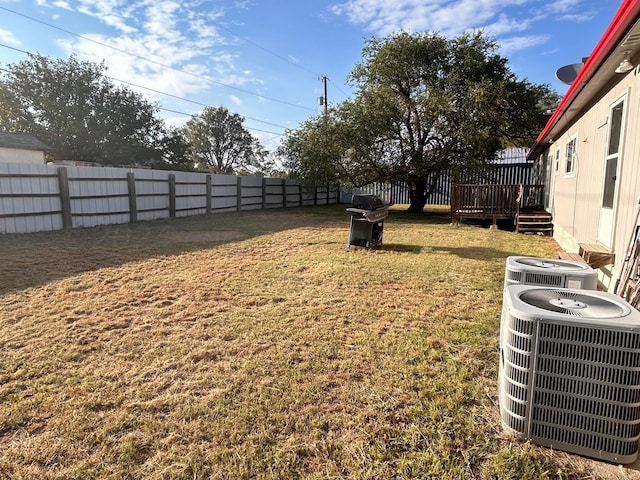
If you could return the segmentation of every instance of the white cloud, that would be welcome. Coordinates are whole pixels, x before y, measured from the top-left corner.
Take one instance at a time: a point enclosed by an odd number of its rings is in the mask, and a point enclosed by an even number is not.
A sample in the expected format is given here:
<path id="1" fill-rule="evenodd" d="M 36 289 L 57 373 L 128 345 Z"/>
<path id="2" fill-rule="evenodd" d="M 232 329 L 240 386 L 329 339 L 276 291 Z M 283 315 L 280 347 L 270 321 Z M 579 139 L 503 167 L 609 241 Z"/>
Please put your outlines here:
<path id="1" fill-rule="evenodd" d="M 243 85 L 253 80 L 251 72 L 238 72 L 235 65 L 235 56 L 224 49 L 225 41 L 213 24 L 222 12 L 208 10 L 202 14 L 192 10 L 181 0 L 141 0 L 135 3 L 128 0 L 80 0 L 82 13 L 95 17 L 118 32 L 116 36 L 105 33 L 82 33 L 80 38 L 74 38 L 58 41 L 61 46 L 83 58 L 96 62 L 105 61 L 108 76 L 155 89 L 180 97 L 189 97 L 221 84 L 235 86 Z M 158 94 L 138 89 L 145 97 L 160 100 Z"/>
<path id="2" fill-rule="evenodd" d="M 592 12 L 583 12 L 579 13 L 575 13 L 562 15 L 558 19 L 562 20 L 578 23 L 586 22 L 592 20 L 596 15 Z"/>
<path id="3" fill-rule="evenodd" d="M 145 13 L 144 30 L 147 35 L 157 35 L 169 43 L 180 41 L 182 35 L 177 25 L 178 19 L 177 14 L 180 8 L 179 4 L 170 0 L 162 0 L 147 5 Z"/>
<path id="4" fill-rule="evenodd" d="M 16 45 L 14 46 L 22 45 L 22 43 L 16 38 L 12 32 L 6 30 L 0 29 L 0 40 L 11 45 Z"/>
<path id="5" fill-rule="evenodd" d="M 118 0 L 102 0 L 98 3 L 93 0 L 80 0 L 78 10 L 82 13 L 96 18 L 105 24 L 118 30 L 123 33 L 135 33 L 138 29 L 132 25 L 135 21 L 136 17 L 131 15 L 132 11 L 136 8 L 133 3 L 129 8 L 127 6 L 129 2 Z"/>
<path id="6" fill-rule="evenodd" d="M 104 61 L 108 69 L 106 74 L 111 77 L 163 91 L 173 95 L 184 97 L 202 91 L 211 86 L 207 79 L 208 69 L 203 65 L 192 62 L 194 55 L 193 51 L 181 50 L 179 46 L 163 45 L 157 37 L 117 38 L 108 38 L 98 35 L 90 34 L 72 43 L 65 41 L 59 43 L 67 49 L 74 52 L 80 57 L 96 62 Z M 147 97 L 158 96 L 143 90 L 140 90 Z M 88 40 L 95 40 L 98 44 Z"/>
<path id="7" fill-rule="evenodd" d="M 457 35 L 467 30 L 472 30 L 484 27 L 498 16 L 505 5 L 512 5 L 526 2 L 523 0 L 442 0 L 399 0 L 392 2 L 385 0 L 350 0 L 334 6 L 331 10 L 337 15 L 346 16 L 349 22 L 366 25 L 368 29 L 379 35 L 387 35 L 392 32 L 401 30 L 410 31 L 439 31 L 446 35 Z"/>
<path id="8" fill-rule="evenodd" d="M 61 8 L 66 10 L 73 11 L 73 9 L 69 3 L 65 1 L 61 0 L 59 0 L 52 3 L 52 4 L 54 7 Z"/>
<path id="9" fill-rule="evenodd" d="M 238 106 L 242 104 L 242 100 L 238 97 L 234 95 L 230 95 L 229 98 L 233 104 L 238 105 Z"/>
<path id="10" fill-rule="evenodd" d="M 334 14 L 346 17 L 349 22 L 365 25 L 367 29 L 378 35 L 384 36 L 396 31 L 402 30 L 411 32 L 420 31 L 438 31 L 448 36 L 458 35 L 465 31 L 480 29 L 499 22 L 504 25 L 511 23 L 514 29 L 520 29 L 518 22 L 507 18 L 504 12 L 504 8 L 527 4 L 530 0 L 399 0 L 392 2 L 385 0 L 347 0 L 346 2 L 334 5 L 331 10 Z"/>
<path id="11" fill-rule="evenodd" d="M 553 13 L 557 14 L 559 13 L 563 13 L 575 11 L 581 2 L 581 0 L 555 0 L 548 4 L 546 8 Z"/>
<path id="12" fill-rule="evenodd" d="M 544 44 L 551 38 L 547 35 L 540 35 L 538 36 L 532 35 L 530 36 L 519 36 L 507 38 L 499 40 L 499 44 L 500 50 L 503 55 L 508 55 L 514 52 L 536 46 Z"/>
<path id="13" fill-rule="evenodd" d="M 531 20 L 526 19 L 524 20 L 517 20 L 509 17 L 504 14 L 500 14 L 497 20 L 493 23 L 486 25 L 483 29 L 489 36 L 496 37 L 505 34 L 524 31 L 530 28 L 531 24 Z"/>
<path id="14" fill-rule="evenodd" d="M 549 35 L 527 35 L 522 33 L 530 31 L 535 23 L 549 17 L 550 13 L 570 15 L 582 0 L 557 0 L 542 14 L 538 4 L 533 13 L 536 1 L 532 0 L 398 0 L 391 2 L 384 0 L 348 0 L 342 3 L 334 5 L 330 10 L 336 15 L 343 16 L 350 22 L 362 25 L 379 36 L 385 36 L 397 31 L 417 32 L 422 31 L 437 31 L 448 37 L 459 35 L 466 31 L 482 30 L 490 37 L 497 38 L 502 54 L 506 55 L 517 51 L 544 44 L 549 41 Z M 529 3 L 532 8 L 525 8 Z"/>

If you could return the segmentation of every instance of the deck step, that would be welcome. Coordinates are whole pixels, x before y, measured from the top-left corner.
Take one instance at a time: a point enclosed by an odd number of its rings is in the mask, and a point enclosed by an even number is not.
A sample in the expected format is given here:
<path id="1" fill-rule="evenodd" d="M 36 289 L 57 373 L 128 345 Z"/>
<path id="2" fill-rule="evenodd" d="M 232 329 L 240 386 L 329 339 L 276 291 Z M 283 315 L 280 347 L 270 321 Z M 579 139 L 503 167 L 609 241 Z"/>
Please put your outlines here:
<path id="1" fill-rule="evenodd" d="M 530 233 L 546 235 L 553 235 L 553 230 L 552 215 L 547 212 L 541 211 L 528 211 L 523 212 L 519 212 L 516 218 L 515 225 L 516 223 L 516 232 L 521 233 Z"/>
<path id="2" fill-rule="evenodd" d="M 560 251 L 559 253 L 558 251 L 558 258 L 564 260 L 586 263 L 585 259 L 578 253 L 576 253 Z"/>
<path id="3" fill-rule="evenodd" d="M 579 243 L 579 255 L 594 269 L 600 268 L 606 265 L 613 264 L 615 260 L 615 254 L 603 246 L 598 244 Z"/>
<path id="4" fill-rule="evenodd" d="M 552 220 L 552 216 L 550 214 L 544 215 L 538 214 L 534 215 L 530 215 L 521 214 L 517 216 L 519 217 L 518 218 L 522 223 L 522 221 L 533 222 L 548 222 Z"/>

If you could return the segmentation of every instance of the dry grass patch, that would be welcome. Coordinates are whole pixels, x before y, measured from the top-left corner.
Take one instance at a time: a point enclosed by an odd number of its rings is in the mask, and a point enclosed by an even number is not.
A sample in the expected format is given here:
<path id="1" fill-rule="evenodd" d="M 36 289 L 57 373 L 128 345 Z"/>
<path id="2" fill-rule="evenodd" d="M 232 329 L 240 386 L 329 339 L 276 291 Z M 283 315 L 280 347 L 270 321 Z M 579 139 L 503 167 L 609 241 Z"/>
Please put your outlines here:
<path id="1" fill-rule="evenodd" d="M 347 249 L 348 217 L 342 206 L 222 215 L 55 233 L 0 237 L 0 351 L 0 478 L 155 478 L 159 479 L 230 478 L 384 478 L 488 479 L 582 478 L 573 470 L 559 468 L 537 450 L 502 437 L 496 403 L 497 339 L 505 258 L 513 254 L 553 256 L 557 247 L 551 239 L 472 227 L 450 228 L 444 209 L 420 217 L 393 210 L 385 225 L 385 242 L 381 250 Z"/>

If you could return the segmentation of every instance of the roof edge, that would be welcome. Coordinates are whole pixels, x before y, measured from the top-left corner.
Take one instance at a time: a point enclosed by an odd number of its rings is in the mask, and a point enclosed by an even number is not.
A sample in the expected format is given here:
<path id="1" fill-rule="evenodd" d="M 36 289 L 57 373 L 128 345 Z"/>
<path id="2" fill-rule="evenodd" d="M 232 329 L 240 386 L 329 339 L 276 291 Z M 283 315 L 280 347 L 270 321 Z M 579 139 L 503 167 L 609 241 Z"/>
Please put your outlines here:
<path id="1" fill-rule="evenodd" d="M 605 32 L 590 55 L 567 92 L 541 132 L 536 139 L 527 158 L 532 159 L 541 153 L 544 144 L 551 130 L 556 126 L 563 114 L 567 111 L 583 89 L 602 65 L 635 22 L 640 13 L 640 0 L 624 0 Z"/>

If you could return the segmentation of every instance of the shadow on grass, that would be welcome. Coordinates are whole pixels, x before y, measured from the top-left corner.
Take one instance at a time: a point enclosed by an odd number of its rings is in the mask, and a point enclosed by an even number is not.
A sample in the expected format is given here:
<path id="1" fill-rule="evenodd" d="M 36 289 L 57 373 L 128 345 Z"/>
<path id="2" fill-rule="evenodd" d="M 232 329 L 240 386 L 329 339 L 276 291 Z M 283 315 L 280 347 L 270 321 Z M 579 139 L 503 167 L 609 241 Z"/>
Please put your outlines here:
<path id="1" fill-rule="evenodd" d="M 451 222 L 450 209 L 448 206 L 426 206 L 422 213 L 414 213 L 407 211 L 408 205 L 395 205 L 390 208 L 390 219 L 395 222 L 400 223 L 448 224 Z"/>
<path id="2" fill-rule="evenodd" d="M 462 247 L 456 247 L 436 246 L 432 248 L 432 252 L 442 252 L 460 257 L 460 258 L 480 260 L 491 260 L 505 258 L 512 255 L 517 255 L 515 253 L 489 247 L 468 246 Z"/>
<path id="3" fill-rule="evenodd" d="M 348 217 L 342 204 L 325 206 L 219 213 L 208 216 L 197 216 L 141 222 L 133 224 L 106 225 L 90 228 L 79 228 L 68 231 L 0 235 L 0 294 L 42 285 L 86 272 L 115 267 L 150 259 L 209 249 L 215 246 L 237 242 L 264 235 L 300 228 L 329 229 L 343 224 L 348 231 Z"/>
<path id="4" fill-rule="evenodd" d="M 377 250 L 403 253 L 412 253 L 417 254 L 422 253 L 423 247 L 418 245 L 394 244 L 393 243 L 389 244 L 383 244 L 375 249 Z"/>

